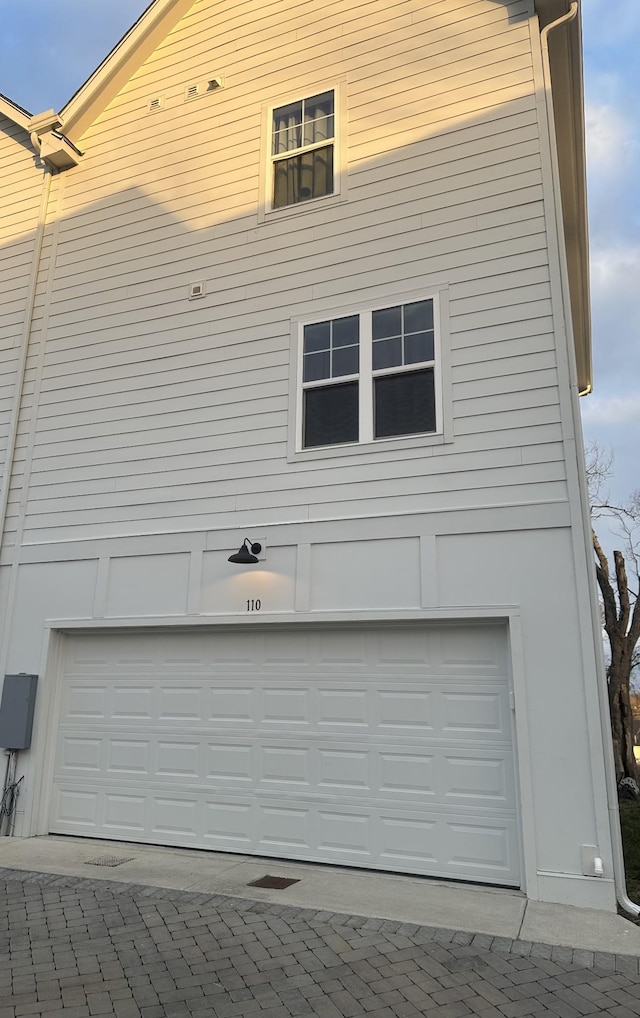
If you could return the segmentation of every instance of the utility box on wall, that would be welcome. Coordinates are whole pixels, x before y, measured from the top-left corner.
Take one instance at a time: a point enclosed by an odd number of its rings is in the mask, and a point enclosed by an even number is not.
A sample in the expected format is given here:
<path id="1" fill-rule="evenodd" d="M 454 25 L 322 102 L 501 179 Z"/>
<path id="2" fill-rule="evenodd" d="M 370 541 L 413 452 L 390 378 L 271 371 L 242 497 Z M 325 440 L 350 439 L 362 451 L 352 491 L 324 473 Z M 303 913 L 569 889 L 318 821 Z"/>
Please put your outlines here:
<path id="1" fill-rule="evenodd" d="M 30 748 L 38 675 L 21 673 L 16 675 L 5 675 L 0 706 L 0 747 L 13 750 L 21 750 Z"/>

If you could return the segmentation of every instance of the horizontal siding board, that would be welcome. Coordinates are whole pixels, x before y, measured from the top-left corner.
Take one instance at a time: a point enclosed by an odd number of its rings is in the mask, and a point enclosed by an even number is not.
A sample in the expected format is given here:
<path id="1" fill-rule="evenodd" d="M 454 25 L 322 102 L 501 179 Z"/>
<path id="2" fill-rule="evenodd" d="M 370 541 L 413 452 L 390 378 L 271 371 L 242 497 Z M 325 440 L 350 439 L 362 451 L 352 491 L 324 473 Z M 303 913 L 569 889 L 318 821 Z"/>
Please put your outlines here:
<path id="1" fill-rule="evenodd" d="M 557 378 L 555 362 L 552 367 L 536 370 L 532 369 L 516 374 L 505 374 L 479 378 L 463 381 L 456 381 L 453 387 L 453 398 L 456 403 L 462 400 L 481 399 L 506 393 L 518 393 L 525 391 L 543 389 L 554 385 Z"/>
<path id="2" fill-rule="evenodd" d="M 32 501 L 32 510 L 39 512 L 58 512 L 99 509 L 114 506 L 146 504 L 149 500 L 156 501 L 162 488 L 171 489 L 165 497 L 180 501 L 206 497 L 211 489 L 210 483 L 201 477 L 193 479 L 189 484 L 176 485 L 171 473 L 165 472 L 152 484 L 135 484 L 135 478 L 130 478 L 126 486 L 120 483 L 114 490 L 97 493 L 77 492 L 78 497 L 72 506 L 65 498 L 65 491 L 45 491 Z M 446 487 L 459 485 L 462 478 L 481 470 L 498 470 L 513 466 L 521 466 L 522 459 L 520 449 L 508 448 L 493 451 L 481 464 L 476 456 L 453 455 L 437 464 L 424 459 L 407 463 L 403 462 L 388 463 L 387 470 L 388 487 L 406 490 L 430 477 L 433 485 L 433 474 L 446 477 Z M 306 492 L 312 495 L 312 501 L 318 501 L 318 490 L 327 493 L 327 478 L 311 464 L 293 471 L 287 484 L 282 486 L 280 476 L 257 467 L 256 476 L 260 478 L 260 499 L 269 494 L 287 498 L 290 491 L 297 500 Z M 215 495 L 249 495 L 256 492 L 256 480 L 237 469 L 227 469 L 224 477 L 215 481 Z M 360 466 L 358 485 L 375 486 L 379 479 L 376 461 Z M 336 478 L 334 487 L 352 491 L 354 486 L 351 471 L 345 467 Z M 332 468 L 326 467 L 323 474 L 329 473 Z M 401 486 L 393 485 L 400 480 Z"/>
<path id="3" fill-rule="evenodd" d="M 460 254 L 471 261 L 471 253 L 477 261 L 507 252 L 546 246 L 543 219 L 531 219 L 518 224 L 508 224 L 474 234 L 464 234 L 442 237 L 432 258 L 425 258 L 425 241 L 429 239 L 416 230 L 409 243 L 405 238 L 389 239 L 382 249 L 368 255 L 367 262 L 369 278 L 380 272 L 406 274 L 411 265 L 426 275 L 432 265 L 435 272 L 444 272 L 452 262 L 460 265 Z M 152 308 L 159 317 L 159 308 L 167 306 L 167 317 L 174 316 L 177 322 L 184 314 L 185 295 L 182 288 L 170 290 L 121 301 L 106 314 L 97 314 L 94 305 L 77 309 L 71 321 L 71 307 L 62 301 L 57 302 L 50 317 L 50 330 L 53 340 L 62 332 L 71 335 L 90 333 L 109 328 L 144 326 L 149 321 Z M 291 292 L 291 279 L 284 276 L 258 269 L 232 277 L 230 290 L 225 290 L 225 297 L 243 301 L 245 311 L 249 301 L 258 301 L 267 308 L 285 303 L 284 295 Z M 347 250 L 317 257 L 305 279 L 313 279 L 313 292 L 307 296 L 318 296 L 320 288 L 336 283 L 336 293 L 346 279 L 361 276 L 353 270 L 362 266 L 362 253 L 355 245 Z M 212 310 L 206 306 L 217 299 L 217 293 L 198 303 L 197 310 L 189 305 L 189 316 L 195 321 L 205 322 Z M 394 261 L 390 270 L 389 252 L 400 251 L 402 260 Z M 296 291 L 296 303 L 301 300 L 302 288 Z"/>
<path id="4" fill-rule="evenodd" d="M 479 360 L 504 357 L 508 350 L 503 344 L 508 343 L 516 349 L 525 348 L 530 349 L 533 343 L 533 349 L 555 349 L 552 316 L 539 318 L 524 319 L 482 329 L 475 329 L 472 322 L 468 323 L 468 331 L 461 330 L 451 337 L 451 359 L 454 364 L 475 363 Z"/>
<path id="5" fill-rule="evenodd" d="M 461 42 L 459 35 L 448 34 L 438 48 L 432 38 L 428 38 L 429 50 L 428 72 L 426 74 L 423 58 L 409 59 L 400 63 L 396 51 L 386 58 L 379 55 L 376 61 L 376 76 L 380 84 L 372 84 L 371 66 L 365 62 L 350 76 L 350 94 L 355 99 L 360 96 L 392 95 L 386 88 L 389 82 L 397 83 L 402 92 L 429 85 L 431 91 L 435 81 L 457 77 L 457 72 L 470 75 L 481 69 L 491 77 L 496 67 L 502 67 L 510 60 L 520 60 L 526 66 L 531 67 L 530 41 L 527 24 L 523 22 L 517 30 L 499 35 L 492 24 Z M 407 51 L 411 56 L 415 56 L 415 48 Z M 489 37 L 491 44 L 486 44 Z"/>
<path id="6" fill-rule="evenodd" d="M 399 224 L 395 232 L 381 231 L 374 226 L 356 233 L 343 243 L 339 253 L 340 264 L 362 261 L 362 245 L 375 241 L 381 260 L 394 252 L 396 262 L 414 260 L 428 243 L 429 251 L 444 253 L 473 245 L 493 242 L 507 235 L 540 233 L 543 225 L 537 206 L 533 206 L 528 217 L 522 210 L 517 217 L 504 213 L 495 224 L 478 231 L 474 219 L 457 221 L 449 224 L 433 225 L 429 228 L 403 229 Z M 329 267 L 335 266 L 338 255 L 334 241 L 327 240 L 310 244 L 305 253 L 295 249 L 282 255 L 276 263 L 268 259 L 268 249 L 248 257 L 235 259 L 218 270 L 216 285 L 222 289 L 211 292 L 198 306 L 221 302 L 220 297 L 225 294 L 225 281 L 231 287 L 268 287 L 270 293 L 278 290 L 285 279 L 293 277 L 301 255 L 305 254 L 305 264 L 309 273 L 315 275 Z M 154 307 L 186 300 L 188 280 L 196 275 L 197 269 L 177 277 L 175 271 L 171 279 L 155 279 L 136 285 L 121 286 L 111 291 L 96 289 L 77 287 L 67 296 L 52 303 L 52 326 L 56 315 L 68 316 L 71 310 L 77 319 L 87 310 L 107 307 L 109 297 L 121 311 L 126 301 L 130 301 L 132 307 L 146 300 Z M 196 309 L 188 304 L 186 310 Z"/>
<path id="7" fill-rule="evenodd" d="M 159 464 L 150 460 L 122 462 L 117 479 L 113 477 L 113 462 L 118 461 L 115 455 L 111 460 L 101 459 L 75 466 L 56 461 L 40 461 L 34 465 L 31 481 L 36 498 L 58 496 L 68 484 L 70 493 L 93 493 L 117 489 L 125 491 L 145 487 L 166 486 L 173 477 L 180 486 L 201 482 L 204 473 L 214 483 L 234 476 L 259 477 L 282 473 L 283 456 L 281 444 L 261 444 L 259 461 L 248 447 L 228 450 L 207 450 L 188 458 L 168 454 Z M 558 422 L 457 436 L 454 443 L 405 450 L 402 461 L 422 463 L 427 459 L 457 459 L 477 457 L 477 451 L 493 452 L 514 447 L 533 448 L 537 443 L 562 442 L 562 431 Z M 287 472 L 303 472 L 313 467 L 314 473 L 321 477 L 334 471 L 354 470 L 354 460 L 337 448 L 332 459 L 308 461 L 303 456 L 298 463 L 288 464 Z M 358 460 L 364 467 L 399 464 L 397 450 L 376 446 L 360 452 Z M 18 466 L 22 468 L 23 460 L 18 460 Z"/>
<path id="8" fill-rule="evenodd" d="M 451 305 L 451 313 L 463 327 L 466 316 L 473 315 L 476 320 L 480 312 L 491 311 L 500 308 L 512 307 L 516 305 L 524 310 L 534 302 L 550 301 L 551 297 L 550 286 L 548 282 L 543 282 L 497 290 L 490 290 L 483 294 L 475 294 L 469 297 L 460 297 L 452 294 Z M 520 314 L 517 319 L 530 316 Z"/>
<path id="9" fill-rule="evenodd" d="M 255 427 L 256 418 L 263 418 L 267 427 L 272 414 L 286 415 L 286 391 L 280 395 L 270 396 L 265 394 L 260 396 L 258 414 L 253 390 L 249 387 L 243 400 L 222 399 L 221 403 L 212 398 L 209 405 L 196 410 L 182 410 L 178 412 L 166 412 L 149 416 L 130 417 L 106 422 L 94 422 L 90 413 L 76 415 L 84 419 L 84 423 L 76 422 L 72 416 L 68 418 L 63 427 L 40 429 L 39 433 L 42 446 L 45 442 L 62 451 L 86 447 L 119 448 L 122 443 L 143 445 L 150 441 L 165 439 L 169 441 L 182 432 L 185 436 L 198 438 L 214 432 L 218 434 L 226 430 L 241 430 L 247 423 Z"/>
<path id="10" fill-rule="evenodd" d="M 486 188 L 486 195 L 453 206 L 445 205 L 420 215 L 427 202 L 424 198 L 401 207 L 395 203 L 376 220 L 376 213 L 367 208 L 346 218 L 339 229 L 332 233 L 332 224 L 316 228 L 311 236 L 303 238 L 285 235 L 282 239 L 302 255 L 315 248 L 330 250 L 350 238 L 353 244 L 366 242 L 367 237 L 401 236 L 403 231 L 415 229 L 417 221 L 424 229 L 445 228 L 450 221 L 452 230 L 459 232 L 458 223 L 475 216 L 477 225 L 479 215 L 492 212 L 502 222 L 536 216 L 540 208 L 539 202 L 527 200 L 537 192 L 537 188 L 510 191 L 501 209 L 490 208 L 501 201 L 493 184 Z M 181 229 L 154 244 L 151 251 L 142 244 L 131 243 L 133 262 L 129 265 L 118 258 L 126 238 L 114 245 L 112 254 L 88 249 L 84 271 L 81 259 L 61 256 L 58 262 L 58 271 L 61 282 L 66 282 L 65 292 L 76 295 L 88 290 L 106 292 L 111 288 L 121 290 L 123 283 L 132 287 L 151 276 L 155 279 L 176 279 L 176 269 L 183 279 L 205 275 L 218 287 L 218 267 L 203 273 L 203 260 L 211 246 L 211 240 L 190 240 Z M 255 248 L 248 246 L 248 235 L 244 232 L 225 247 L 225 255 L 228 259 L 225 269 L 229 274 L 236 266 L 241 269 L 250 249 L 263 259 L 269 252 L 269 236 L 265 236 Z M 278 235 L 270 241 L 272 245 L 281 240 Z"/>
<path id="11" fill-rule="evenodd" d="M 456 416 L 460 421 L 466 417 L 479 416 L 483 418 L 498 415 L 503 415 L 507 412 L 530 408 L 536 408 L 554 405 L 558 406 L 558 395 L 556 386 L 548 386 L 535 391 L 531 390 L 504 393 L 479 397 L 465 397 L 455 400 L 455 410 Z M 495 426 L 497 422 L 488 420 L 484 422 L 490 426 Z"/>
<path id="12" fill-rule="evenodd" d="M 493 413 L 487 413 L 485 417 L 481 414 L 469 414 L 459 417 L 455 423 L 455 431 L 456 437 L 509 429 L 541 426 L 547 424 L 560 423 L 560 409 L 557 402 L 550 402 L 543 406 L 541 401 L 540 405 L 513 410 L 508 413 L 501 411 Z"/>
<path id="13" fill-rule="evenodd" d="M 448 492 L 432 492 L 426 503 L 424 495 L 388 496 L 376 501 L 375 514 L 380 515 L 437 512 L 455 509 L 459 510 L 506 505 L 516 506 L 566 500 L 566 482 L 542 482 L 509 486 L 499 490 L 500 501 L 496 502 L 496 491 L 482 488 L 456 493 L 455 498 Z M 365 499 L 351 501 L 346 508 L 340 501 L 323 503 L 313 506 L 311 518 L 316 520 L 368 516 L 373 514 L 373 508 Z M 257 522 L 263 520 L 263 511 L 257 510 L 253 513 Z"/>
<path id="14" fill-rule="evenodd" d="M 126 521 L 133 512 L 137 519 L 159 519 L 175 510 L 176 504 L 189 503 L 196 514 L 207 512 L 207 498 L 211 499 L 213 512 L 218 505 L 222 511 L 236 508 L 240 511 L 259 509 L 267 504 L 270 509 L 303 506 L 309 503 L 310 492 L 307 488 L 269 491 L 269 498 L 262 492 L 219 494 L 215 491 L 206 493 L 205 497 L 185 496 L 184 489 L 177 487 L 171 490 L 171 499 L 156 501 L 152 490 L 138 493 L 139 500 L 132 500 L 130 492 L 124 504 L 113 504 L 115 499 L 96 500 L 96 508 L 91 510 L 92 521 L 96 524 Z M 547 483 L 564 479 L 564 463 L 553 462 L 513 466 L 509 472 L 511 484 L 505 484 L 505 473 L 502 469 L 477 471 L 470 474 L 465 471 L 449 475 L 446 492 L 449 496 L 458 491 L 485 491 L 521 484 Z M 321 497 L 312 499 L 314 505 L 334 501 L 348 504 L 351 500 L 369 501 L 370 511 L 375 511 L 380 488 L 377 481 L 326 485 L 321 490 Z M 42 511 L 30 511 L 28 525 L 38 527 L 46 523 L 51 527 L 67 525 L 70 518 L 81 520 L 89 514 L 81 505 L 70 506 L 69 500 L 62 499 L 60 507 L 38 506 Z M 404 478 L 404 492 L 409 500 L 416 495 L 429 497 L 433 486 L 427 476 L 419 475 L 413 478 Z M 499 499 L 499 494 L 494 491 L 494 498 Z M 437 488 L 439 494 L 444 494 L 443 489 Z"/>
<path id="15" fill-rule="evenodd" d="M 555 379 L 556 359 L 554 348 L 544 351 L 540 350 L 537 346 L 529 354 L 521 353 L 516 356 L 510 350 L 510 356 L 486 360 L 457 367 L 455 374 L 456 394 L 460 395 L 462 384 L 477 379 L 491 379 L 497 384 L 514 384 L 514 376 L 522 375 L 531 376 L 534 372 L 547 369 L 555 373 L 551 376 Z"/>
<path id="16" fill-rule="evenodd" d="M 350 173 L 350 204 L 342 213 L 348 217 L 353 203 L 364 200 L 368 192 L 385 184 L 394 205 L 420 198 L 425 204 L 425 213 L 431 209 L 428 200 L 439 194 L 452 194 L 451 205 L 474 199 L 473 189 L 485 183 L 493 182 L 507 192 L 520 186 L 520 175 L 532 171 L 539 171 L 533 183 L 540 183 L 540 161 L 531 138 L 519 142 L 505 138 L 508 160 L 499 142 L 493 147 L 487 138 L 481 144 L 473 143 L 474 154 L 463 161 L 456 158 L 455 150 L 445 149 L 446 159 L 439 159 L 440 150 L 431 158 L 427 144 L 407 161 L 408 171 L 403 173 L 380 160 L 371 163 L 371 170 Z M 60 257 L 63 264 L 74 257 L 78 259 L 78 241 L 84 240 L 87 251 L 91 250 L 91 239 L 98 248 L 97 224 L 105 224 L 99 234 L 105 244 L 121 244 L 126 236 L 137 236 L 144 223 L 150 229 L 169 231 L 167 239 L 179 239 L 181 233 L 188 239 L 190 235 L 189 222 L 172 216 L 166 208 L 152 200 L 152 196 L 139 190 L 129 190 L 121 195 L 122 203 L 95 208 L 95 216 L 76 216 L 62 224 L 60 242 Z M 205 183 L 205 194 L 209 191 L 209 200 L 216 195 L 209 173 Z M 251 200 L 255 202 L 256 176 L 251 178 Z M 259 243 L 264 230 L 252 238 Z M 290 232 L 295 232 L 295 222 L 289 224 Z M 456 201 L 457 191 L 462 191 L 462 197 Z M 364 210 L 355 208 L 356 215 Z"/>

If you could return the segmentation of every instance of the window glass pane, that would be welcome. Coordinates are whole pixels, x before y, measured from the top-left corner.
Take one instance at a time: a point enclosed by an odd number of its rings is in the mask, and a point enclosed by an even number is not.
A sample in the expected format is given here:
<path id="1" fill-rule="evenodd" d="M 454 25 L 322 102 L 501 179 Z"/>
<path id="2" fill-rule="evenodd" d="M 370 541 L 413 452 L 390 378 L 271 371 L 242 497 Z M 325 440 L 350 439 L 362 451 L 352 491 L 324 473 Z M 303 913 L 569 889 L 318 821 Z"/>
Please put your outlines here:
<path id="1" fill-rule="evenodd" d="M 316 352 L 322 350 L 328 350 L 330 347 L 331 322 L 327 321 L 328 322 L 316 323 L 304 327 L 304 353 Z"/>
<path id="2" fill-rule="evenodd" d="M 275 109 L 273 115 L 273 154 L 280 154 L 300 147 L 302 143 L 302 101 Z"/>
<path id="3" fill-rule="evenodd" d="M 358 344 L 359 340 L 359 318 L 357 315 L 344 318 L 333 320 L 333 346 L 335 347 Z"/>
<path id="4" fill-rule="evenodd" d="M 359 363 L 359 348 L 355 346 L 334 349 L 332 355 L 332 377 L 354 374 L 358 373 Z"/>
<path id="5" fill-rule="evenodd" d="M 333 145 L 274 162 L 274 186 L 273 207 L 278 208 L 333 193 Z"/>
<path id="6" fill-rule="evenodd" d="M 405 336 L 404 343 L 404 364 L 410 364 L 434 360 L 434 336 L 433 332 L 424 332 Z"/>
<path id="7" fill-rule="evenodd" d="M 348 442 L 357 442 L 359 437 L 358 414 L 358 381 L 337 384 L 306 390 L 304 394 L 304 429 L 303 444 L 305 448 Z"/>
<path id="8" fill-rule="evenodd" d="M 303 379 L 304 382 L 308 382 L 321 380 L 330 377 L 330 354 L 327 350 L 327 352 L 304 354 Z"/>
<path id="9" fill-rule="evenodd" d="M 380 310 L 372 312 L 372 334 L 374 339 L 395 336 L 400 336 L 402 331 L 401 322 L 401 306 Z"/>
<path id="10" fill-rule="evenodd" d="M 374 434 L 377 438 L 433 432 L 436 427 L 434 381 L 433 368 L 417 372 L 407 372 L 395 375 L 385 375 L 374 379 Z"/>
<path id="11" fill-rule="evenodd" d="M 303 144 L 308 145 L 328 140 L 334 137 L 334 105 L 333 92 L 329 91 L 318 95 L 304 101 L 304 123 Z"/>
<path id="12" fill-rule="evenodd" d="M 372 364 L 374 370 L 398 366 L 402 365 L 402 341 L 400 337 L 390 339 L 374 341 L 372 349 Z"/>
<path id="13" fill-rule="evenodd" d="M 404 329 L 405 333 L 428 331 L 433 329 L 433 300 L 428 300 L 408 304 L 403 306 L 404 318 Z"/>

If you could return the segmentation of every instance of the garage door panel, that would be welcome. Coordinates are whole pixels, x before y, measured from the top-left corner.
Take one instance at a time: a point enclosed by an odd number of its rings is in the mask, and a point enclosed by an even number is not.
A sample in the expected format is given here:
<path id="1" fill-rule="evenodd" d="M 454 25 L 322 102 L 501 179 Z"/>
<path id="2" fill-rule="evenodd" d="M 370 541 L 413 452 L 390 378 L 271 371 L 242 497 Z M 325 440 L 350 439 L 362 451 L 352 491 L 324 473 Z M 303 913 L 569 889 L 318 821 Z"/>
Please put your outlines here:
<path id="1" fill-rule="evenodd" d="M 409 731 L 434 732 L 434 704 L 435 694 L 418 689 L 414 691 L 399 691 L 391 689 L 381 690 L 376 693 L 377 725 L 381 733 L 403 731 Z"/>
<path id="2" fill-rule="evenodd" d="M 258 834 L 256 842 L 256 850 L 268 851 L 271 855 L 275 849 L 280 854 L 304 855 L 308 853 L 313 840 L 312 814 L 310 808 L 295 808 L 291 806 L 265 805 L 258 803 L 257 812 Z"/>
<path id="3" fill-rule="evenodd" d="M 114 793 L 107 791 L 102 791 L 100 795 L 100 807 L 99 818 L 97 826 L 115 837 L 137 840 L 143 840 L 150 826 L 149 817 L 149 799 L 145 794 L 125 793 Z"/>
<path id="4" fill-rule="evenodd" d="M 90 721 L 103 720 L 108 716 L 107 702 L 108 698 L 108 688 L 102 684 L 73 682 L 66 686 L 63 692 L 63 697 L 61 714 L 62 718 L 79 719 Z"/>
<path id="5" fill-rule="evenodd" d="M 308 728 L 310 723 L 310 706 L 311 692 L 307 689 L 284 687 L 268 687 L 263 689 L 261 701 L 261 715 L 263 723 L 272 726 L 282 725 L 288 727 L 297 726 Z"/>
<path id="6" fill-rule="evenodd" d="M 338 728 L 342 731 L 353 729 L 358 730 L 371 727 L 370 710 L 370 704 L 366 689 L 355 689 L 343 688 L 338 687 L 319 689 L 316 693 L 316 718 L 317 726 L 325 729 L 333 727 Z"/>
<path id="7" fill-rule="evenodd" d="M 51 831 L 305 859 L 505 883 L 518 883 L 518 838 L 505 635 L 501 626 L 426 627 L 253 630 L 249 632 L 175 633 L 72 637 L 68 640 L 51 822 Z"/>
<path id="8" fill-rule="evenodd" d="M 432 744 L 430 750 L 416 741 L 409 744 L 395 741 L 382 745 L 340 741 L 303 742 L 262 739 L 254 742 L 239 742 L 224 735 L 216 737 L 206 733 L 194 739 L 176 738 L 169 740 L 153 734 L 148 740 L 128 739 L 106 732 L 100 739 L 62 736 L 56 770 L 61 780 L 115 775 L 119 781 L 138 780 L 142 775 L 166 788 L 178 783 L 183 789 L 223 786 L 244 793 L 248 784 L 255 792 L 268 788 L 311 794 L 325 791 L 336 798 L 357 796 L 365 800 L 413 799 L 419 802 L 434 796 L 446 804 L 449 799 L 454 809 L 461 805 L 494 805 L 501 808 L 514 802 L 512 755 L 508 746 L 498 751 L 480 747 L 456 747 L 453 743 Z"/>
<path id="9" fill-rule="evenodd" d="M 172 796 L 154 795 L 151 803 L 153 819 L 151 833 L 159 840 L 164 840 L 165 836 L 170 838 L 174 843 L 177 838 L 182 844 L 198 844 L 199 824 L 200 820 L 199 799 L 196 795 L 189 797 L 182 793 L 180 795 Z"/>
<path id="10" fill-rule="evenodd" d="M 447 826 L 448 830 L 447 844 L 450 848 L 450 857 L 448 865 L 450 872 L 460 874 L 472 872 L 479 879 L 483 879 L 483 874 L 491 873 L 494 877 L 501 872 L 506 881 L 513 868 L 512 848 L 512 824 L 493 824 L 489 821 L 468 821 L 464 823 L 449 822 Z"/>
<path id="11" fill-rule="evenodd" d="M 107 763 L 106 768 L 107 774 L 113 773 L 121 777 L 132 775 L 138 779 L 142 776 L 150 777 L 152 773 L 151 750 L 151 743 L 147 740 L 115 738 L 106 738 L 107 750 Z"/>
<path id="12" fill-rule="evenodd" d="M 220 851 L 252 853 L 255 849 L 256 839 L 255 828 L 255 812 L 254 803 L 250 800 L 243 802 L 206 800 L 204 804 L 203 817 L 203 847 L 208 847 Z"/>
<path id="13" fill-rule="evenodd" d="M 318 747 L 315 760 L 316 766 L 316 786 L 337 795 L 347 790 L 351 795 L 355 791 L 360 794 L 371 791 L 371 770 L 375 763 L 370 752 L 359 749 L 352 749 L 326 746 Z"/>
<path id="14" fill-rule="evenodd" d="M 210 684 L 207 690 L 208 696 L 208 709 L 206 715 L 209 722 L 219 726 L 240 724 L 244 726 L 253 724 L 256 715 L 255 700 L 257 691 L 248 685 L 238 688 L 223 686 L 218 688 Z"/>
<path id="15" fill-rule="evenodd" d="M 254 784 L 255 766 L 253 762 L 254 746 L 249 743 L 240 743 L 216 741 L 207 745 L 205 775 L 207 782 L 212 784 L 216 782 L 226 784 L 238 782 L 244 784 Z"/>
<path id="16" fill-rule="evenodd" d="M 505 753 L 500 756 L 478 751 L 464 754 L 459 752 L 445 755 L 441 763 L 442 780 L 441 791 L 447 802 L 452 802 L 452 808 L 456 808 L 452 801 L 469 806 L 484 805 L 500 808 L 507 808 L 513 803 L 515 793 L 511 755 Z"/>
<path id="17" fill-rule="evenodd" d="M 100 818 L 99 813 L 100 798 L 97 791 L 77 790 L 66 788 L 54 790 L 53 802 L 54 810 L 59 823 L 70 833 L 94 833 L 98 827 Z"/>
<path id="18" fill-rule="evenodd" d="M 103 740 L 94 738 L 66 737 L 62 744 L 59 765 L 61 770 L 68 773 L 80 772 L 89 773 L 101 773 L 103 769 L 102 757 L 103 749 Z"/>
<path id="19" fill-rule="evenodd" d="M 159 741 L 156 745 L 156 757 L 155 772 L 161 779 L 168 778 L 177 778 L 183 783 L 190 778 L 199 781 L 203 770 L 200 760 L 201 752 L 201 745 L 199 741 L 186 743 L 187 742 Z"/>
<path id="20" fill-rule="evenodd" d="M 474 675 L 485 675 L 489 674 L 504 675 L 506 666 L 506 648 L 502 634 L 497 627 L 488 627 L 474 629 L 461 627 L 442 628 L 437 635 L 440 654 L 437 663 L 438 667 L 453 671 L 459 676 L 467 671 Z"/>
<path id="21" fill-rule="evenodd" d="M 379 753 L 379 791 L 389 796 L 418 796 L 422 798 L 437 795 L 438 775 L 438 762 L 435 756 L 424 751 L 409 751 L 399 748 L 395 750 L 384 750 Z"/>
<path id="22" fill-rule="evenodd" d="M 441 730 L 444 734 L 455 733 L 456 737 L 477 736 L 488 736 L 508 741 L 509 723 L 508 711 L 504 695 L 504 689 L 490 689 L 480 692 L 460 688 L 456 693 L 440 690 L 440 703 L 442 718 Z"/>
<path id="23" fill-rule="evenodd" d="M 215 848 L 222 851 L 243 852 L 363 866 L 513 884 L 515 824 L 512 818 L 495 811 L 488 817 L 485 810 L 458 810 L 455 818 L 442 809 L 403 809 L 372 805 L 364 807 L 357 797 L 338 804 L 330 798 L 312 800 L 304 807 L 294 798 L 284 798 L 281 794 L 213 795 L 210 789 L 193 789 L 189 795 L 181 789 L 179 795 L 160 788 L 150 790 L 131 786 L 128 791 L 115 794 L 106 787 L 93 792 L 62 790 L 55 810 L 66 827 L 66 833 L 165 844 Z"/>

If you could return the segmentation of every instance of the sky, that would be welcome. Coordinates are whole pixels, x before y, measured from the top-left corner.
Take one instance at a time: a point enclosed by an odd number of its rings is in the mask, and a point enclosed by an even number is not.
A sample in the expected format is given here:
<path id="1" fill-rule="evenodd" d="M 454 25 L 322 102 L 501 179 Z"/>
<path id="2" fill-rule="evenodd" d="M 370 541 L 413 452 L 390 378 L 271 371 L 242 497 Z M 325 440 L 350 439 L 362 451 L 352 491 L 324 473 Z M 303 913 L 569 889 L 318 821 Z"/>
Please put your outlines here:
<path id="1" fill-rule="evenodd" d="M 640 248 L 640 4 L 640 0 L 581 0 L 583 23 L 594 361 L 594 393 L 580 400 L 586 441 L 594 440 L 614 453 L 614 471 L 610 484 L 611 498 L 620 501 L 640 486 Z M 61 108 L 147 6 L 148 0 L 0 0 L 0 91 L 32 113 Z"/>

